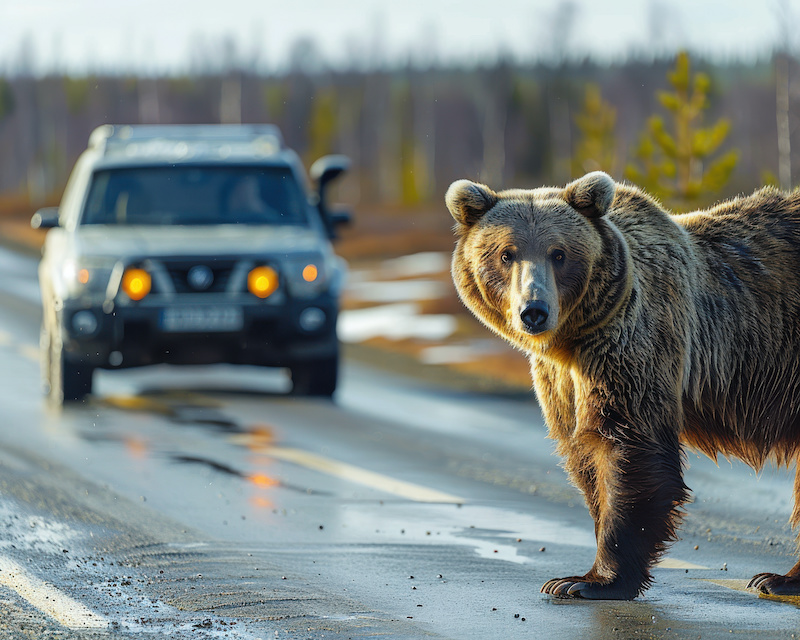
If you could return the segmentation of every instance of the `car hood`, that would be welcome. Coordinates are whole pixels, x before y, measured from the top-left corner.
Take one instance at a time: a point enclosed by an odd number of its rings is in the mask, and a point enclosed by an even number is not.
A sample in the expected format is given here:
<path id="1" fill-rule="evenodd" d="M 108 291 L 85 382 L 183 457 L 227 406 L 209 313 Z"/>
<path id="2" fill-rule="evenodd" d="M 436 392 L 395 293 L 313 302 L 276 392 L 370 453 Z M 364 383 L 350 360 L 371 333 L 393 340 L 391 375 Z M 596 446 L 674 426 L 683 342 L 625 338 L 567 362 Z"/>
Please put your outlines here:
<path id="1" fill-rule="evenodd" d="M 316 230 L 297 226 L 258 226 L 236 225 L 192 226 L 132 226 L 126 227 L 99 225 L 83 226 L 74 234 L 75 254 L 87 257 L 114 257 L 175 256 L 240 255 L 321 251 L 326 242 Z"/>

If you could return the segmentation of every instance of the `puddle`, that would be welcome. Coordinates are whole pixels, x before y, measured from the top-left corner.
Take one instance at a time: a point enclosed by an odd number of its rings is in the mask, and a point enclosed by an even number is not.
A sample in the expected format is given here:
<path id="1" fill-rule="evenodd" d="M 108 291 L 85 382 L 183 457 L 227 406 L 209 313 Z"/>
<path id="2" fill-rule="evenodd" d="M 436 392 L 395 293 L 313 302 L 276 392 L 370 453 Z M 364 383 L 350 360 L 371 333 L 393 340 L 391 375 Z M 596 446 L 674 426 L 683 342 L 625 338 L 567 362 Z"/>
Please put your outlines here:
<path id="1" fill-rule="evenodd" d="M 180 463 L 204 466 L 220 473 L 238 478 L 258 488 L 264 489 L 275 488 L 281 488 L 308 495 L 330 496 L 334 494 L 328 492 L 317 490 L 313 490 L 295 485 L 288 484 L 277 478 L 261 472 L 245 473 L 225 464 L 217 462 L 207 458 L 198 456 L 172 455 L 171 459 Z"/>
<path id="2" fill-rule="evenodd" d="M 195 397 L 189 394 L 173 394 L 111 395 L 100 398 L 98 402 L 120 410 L 159 414 L 165 416 L 174 422 L 181 424 L 196 424 L 213 426 L 228 430 L 239 430 L 239 425 L 220 410 L 216 404 L 211 403 L 205 398 L 199 396 Z"/>
<path id="3" fill-rule="evenodd" d="M 174 421 L 180 423 L 209 425 L 223 428 L 226 430 L 240 430 L 236 422 L 226 416 L 217 409 L 199 406 L 174 406 L 170 418 Z"/>
<path id="4" fill-rule="evenodd" d="M 531 515 L 486 506 L 466 505 L 456 509 L 434 505 L 415 505 L 413 516 L 409 516 L 408 505 L 393 505 L 386 503 L 380 510 L 360 505 L 350 505 L 341 512 L 342 525 L 350 529 L 365 531 L 376 530 L 382 534 L 391 536 L 395 542 L 404 542 L 459 545 L 469 547 L 480 557 L 522 564 L 532 562 L 532 558 L 521 552 L 522 548 L 517 540 L 533 544 L 537 549 L 548 544 L 568 545 L 594 549 L 596 543 L 592 532 L 568 524 Z"/>

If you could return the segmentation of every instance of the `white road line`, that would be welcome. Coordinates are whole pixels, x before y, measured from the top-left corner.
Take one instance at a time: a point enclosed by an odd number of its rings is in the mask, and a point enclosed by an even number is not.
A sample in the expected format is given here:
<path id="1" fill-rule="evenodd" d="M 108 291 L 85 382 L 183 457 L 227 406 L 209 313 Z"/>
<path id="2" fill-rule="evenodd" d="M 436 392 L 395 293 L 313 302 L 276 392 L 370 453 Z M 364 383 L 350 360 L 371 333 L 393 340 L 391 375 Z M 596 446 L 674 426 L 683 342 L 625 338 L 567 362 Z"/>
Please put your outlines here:
<path id="1" fill-rule="evenodd" d="M 73 630 L 94 629 L 105 629 L 110 624 L 106 618 L 92 611 L 77 601 L 63 593 L 53 586 L 31 575 L 18 564 L 9 558 L 0 555 L 0 583 L 14 590 L 19 596 L 63 626 Z"/>
<path id="2" fill-rule="evenodd" d="M 252 441 L 242 442 L 253 450 L 273 458 L 293 463 L 304 467 L 415 501 L 414 502 L 464 504 L 466 499 L 457 496 L 393 478 L 348 464 L 299 449 L 267 446 L 253 446 Z"/>

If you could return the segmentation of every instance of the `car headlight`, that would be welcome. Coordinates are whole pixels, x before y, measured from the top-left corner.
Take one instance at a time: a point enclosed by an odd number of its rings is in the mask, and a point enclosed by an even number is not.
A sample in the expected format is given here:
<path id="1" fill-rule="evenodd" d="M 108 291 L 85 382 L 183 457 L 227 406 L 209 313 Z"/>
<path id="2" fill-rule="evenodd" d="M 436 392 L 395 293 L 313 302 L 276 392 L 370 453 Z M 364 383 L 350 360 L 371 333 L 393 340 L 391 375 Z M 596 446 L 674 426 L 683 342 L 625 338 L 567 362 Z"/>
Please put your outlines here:
<path id="1" fill-rule="evenodd" d="M 248 290 L 254 295 L 262 299 L 266 299 L 278 289 L 279 283 L 278 273 L 270 266 L 261 265 L 255 267 L 248 272 L 247 283 Z"/>
<path id="2" fill-rule="evenodd" d="M 113 268 L 113 263 L 82 259 L 80 260 L 68 260 L 63 264 L 62 271 L 63 280 L 69 295 L 75 296 L 87 293 L 103 293 L 108 285 Z"/>
<path id="3" fill-rule="evenodd" d="M 129 267 L 123 272 L 120 288 L 131 300 L 138 301 L 144 298 L 150 293 L 152 286 L 152 280 L 150 275 L 146 270 L 139 268 L 133 268 Z"/>

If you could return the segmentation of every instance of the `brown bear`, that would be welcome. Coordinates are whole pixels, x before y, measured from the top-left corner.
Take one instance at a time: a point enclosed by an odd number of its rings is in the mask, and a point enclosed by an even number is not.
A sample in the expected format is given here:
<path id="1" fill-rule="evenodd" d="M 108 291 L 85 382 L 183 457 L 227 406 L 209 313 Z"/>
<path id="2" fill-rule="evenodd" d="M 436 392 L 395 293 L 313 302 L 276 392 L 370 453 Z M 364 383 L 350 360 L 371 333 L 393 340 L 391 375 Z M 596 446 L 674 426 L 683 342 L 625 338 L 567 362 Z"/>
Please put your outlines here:
<path id="1" fill-rule="evenodd" d="M 800 192 L 785 193 L 769 188 L 693 213 L 672 215 L 639 188 L 614 182 L 606 173 L 593 172 L 561 188 L 496 191 L 466 180 L 455 182 L 446 193 L 446 204 L 456 222 L 457 243 L 452 262 L 453 279 L 462 301 L 486 325 L 529 355 L 534 386 L 546 423 L 572 481 L 582 490 L 595 524 L 597 552 L 593 567 L 583 575 L 550 580 L 541 589 L 546 594 L 597 599 L 633 599 L 652 583 L 650 569 L 674 538 L 689 491 L 682 479 L 683 445 L 692 447 L 715 459 L 718 453 L 742 459 L 758 471 L 769 457 L 788 466 L 800 455 Z M 786 575 L 759 573 L 748 584 L 764 593 L 800 595 L 800 561 Z M 791 525 L 800 524 L 800 477 L 798 473 Z"/>

